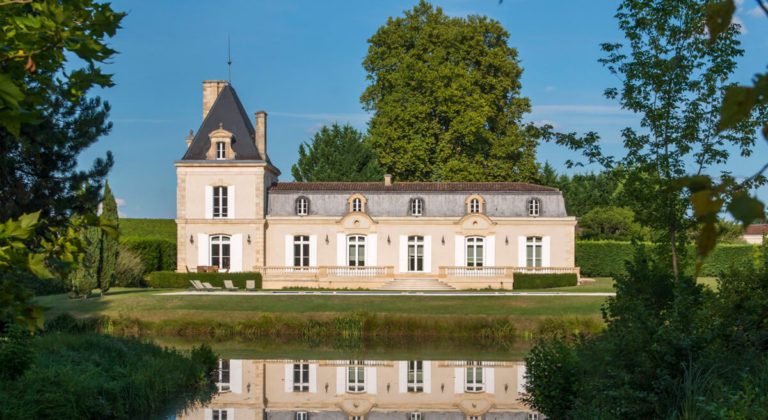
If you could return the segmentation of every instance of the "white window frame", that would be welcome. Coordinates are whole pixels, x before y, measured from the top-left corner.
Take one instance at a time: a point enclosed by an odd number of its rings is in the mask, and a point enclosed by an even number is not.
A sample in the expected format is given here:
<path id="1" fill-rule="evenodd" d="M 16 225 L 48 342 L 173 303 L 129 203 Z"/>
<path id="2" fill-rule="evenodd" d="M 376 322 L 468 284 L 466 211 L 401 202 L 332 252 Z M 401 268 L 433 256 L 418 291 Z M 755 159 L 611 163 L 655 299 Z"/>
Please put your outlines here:
<path id="1" fill-rule="evenodd" d="M 482 364 L 482 362 L 474 361 L 468 361 L 465 370 L 465 392 L 477 393 L 485 391 L 484 380 L 484 374 Z"/>
<path id="2" fill-rule="evenodd" d="M 532 217 L 538 217 L 540 214 L 541 204 L 539 199 L 534 198 L 529 200 L 528 205 L 528 215 Z"/>
<path id="3" fill-rule="evenodd" d="M 229 209 L 228 206 L 229 188 L 226 186 L 213 186 L 212 203 L 212 217 L 216 219 L 223 218 L 228 218 Z"/>
<path id="4" fill-rule="evenodd" d="M 425 240 L 424 236 L 408 236 L 407 241 L 407 272 L 424 272 L 425 262 Z M 421 251 L 419 256 L 419 250 Z"/>
<path id="5" fill-rule="evenodd" d="M 351 267 L 360 267 L 365 266 L 366 256 L 366 248 L 365 250 L 366 238 L 364 235 L 347 235 L 347 265 Z"/>
<path id="6" fill-rule="evenodd" d="M 411 412 L 409 418 L 409 420 L 422 420 L 422 413 L 418 412 Z"/>
<path id="7" fill-rule="evenodd" d="M 310 257 L 311 253 L 310 244 L 310 235 L 294 235 L 293 238 L 293 267 L 310 267 Z"/>
<path id="8" fill-rule="evenodd" d="M 309 392 L 310 388 L 310 379 L 309 375 L 310 369 L 310 365 L 307 363 L 294 363 L 292 371 L 293 375 L 293 392 Z"/>
<path id="9" fill-rule="evenodd" d="M 528 413 L 527 419 L 530 420 L 539 420 L 540 418 L 539 413 Z"/>
<path id="10" fill-rule="evenodd" d="M 357 197 L 352 200 L 352 211 L 355 212 L 362 212 L 363 208 L 362 199 L 358 197 Z"/>
<path id="11" fill-rule="evenodd" d="M 407 392 L 424 392 L 424 361 L 418 360 L 419 361 L 414 360 L 412 361 L 407 361 L 406 373 L 407 375 Z"/>
<path id="12" fill-rule="evenodd" d="M 218 389 L 218 392 L 230 392 L 231 375 L 230 360 L 228 359 L 219 359 L 217 369 L 217 381 L 216 385 Z"/>
<path id="13" fill-rule="evenodd" d="M 467 267 L 483 267 L 485 262 L 485 238 L 480 236 L 470 236 L 465 238 L 465 259 Z M 479 257 L 478 254 L 478 249 L 479 251 Z"/>
<path id="14" fill-rule="evenodd" d="M 300 197 L 296 199 L 296 214 L 299 216 L 304 216 L 308 215 L 309 211 L 309 202 L 308 198 L 304 197 Z"/>
<path id="15" fill-rule="evenodd" d="M 228 410 L 226 409 L 212 409 L 211 413 L 212 415 L 212 419 L 215 420 L 233 420 L 228 418 Z"/>
<path id="16" fill-rule="evenodd" d="M 308 412 L 304 411 L 300 411 L 295 413 L 295 420 L 308 420 Z"/>
<path id="17" fill-rule="evenodd" d="M 413 198 L 411 201 L 410 215 L 413 216 L 422 216 L 423 214 L 423 200 L 420 198 Z"/>
<path id="18" fill-rule="evenodd" d="M 226 146 L 225 142 L 221 141 L 217 141 L 215 144 L 216 154 L 216 159 L 218 160 L 222 160 L 226 159 Z"/>
<path id="19" fill-rule="evenodd" d="M 225 270 L 231 268 L 232 248 L 232 240 L 231 236 L 225 235 L 214 235 L 210 237 L 209 244 L 209 266 L 217 266 L 221 270 Z"/>
<path id="20" fill-rule="evenodd" d="M 544 251 L 544 242 L 542 237 L 538 236 L 532 236 L 530 237 L 526 237 L 526 267 L 543 267 Z"/>
<path id="21" fill-rule="evenodd" d="M 479 199 L 477 198 L 473 198 L 470 200 L 469 207 L 469 212 L 472 213 L 480 213 L 481 211 L 481 204 Z"/>
<path id="22" fill-rule="evenodd" d="M 365 393 L 366 389 L 365 378 L 366 374 L 365 369 L 364 362 L 360 360 L 350 360 L 350 364 L 347 368 L 347 377 L 346 375 L 347 384 L 346 391 L 349 393 Z"/>
<path id="23" fill-rule="evenodd" d="M 350 420 L 364 420 L 364 416 L 360 415 L 362 416 L 350 416 Z"/>
<path id="24" fill-rule="evenodd" d="M 482 420 L 482 415 L 478 416 L 474 415 L 470 415 L 469 417 L 468 415 L 468 420 Z"/>

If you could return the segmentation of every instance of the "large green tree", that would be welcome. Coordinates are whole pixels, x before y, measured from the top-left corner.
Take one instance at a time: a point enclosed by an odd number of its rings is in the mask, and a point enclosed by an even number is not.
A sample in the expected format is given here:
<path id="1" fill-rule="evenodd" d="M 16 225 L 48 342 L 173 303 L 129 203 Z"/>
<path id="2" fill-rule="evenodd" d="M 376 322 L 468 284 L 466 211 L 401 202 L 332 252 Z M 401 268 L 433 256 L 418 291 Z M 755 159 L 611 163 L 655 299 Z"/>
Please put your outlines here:
<path id="1" fill-rule="evenodd" d="M 403 17 L 391 18 L 368 40 L 369 48 L 363 65 L 370 83 L 360 98 L 364 108 L 374 113 L 369 123 L 369 143 L 377 151 L 381 165 L 396 178 L 405 181 L 531 181 L 536 179 L 538 166 L 535 159 L 538 129 L 522 122 L 523 115 L 530 111 L 529 100 L 520 95 L 520 77 L 522 72 L 516 50 L 508 45 L 509 35 L 497 21 L 480 16 L 450 17 L 423 0 L 411 10 L 405 11 Z"/>
<path id="2" fill-rule="evenodd" d="M 101 253 L 98 277 L 98 286 L 102 295 L 108 291 L 111 285 L 115 283 L 116 270 L 119 248 L 119 236 L 102 231 L 101 246 Z M 105 183 L 102 205 L 102 211 L 101 218 L 105 220 L 119 233 L 119 218 L 116 200 L 110 189 L 108 182 Z"/>
<path id="3" fill-rule="evenodd" d="M 292 167 L 291 172 L 295 180 L 299 182 L 342 181 L 352 182 L 375 181 L 382 181 L 384 172 L 378 162 L 375 153 L 363 140 L 363 135 L 351 125 L 340 126 L 335 122 L 331 127 L 323 126 L 313 137 L 309 143 L 305 142 L 299 146 L 299 159 Z"/>

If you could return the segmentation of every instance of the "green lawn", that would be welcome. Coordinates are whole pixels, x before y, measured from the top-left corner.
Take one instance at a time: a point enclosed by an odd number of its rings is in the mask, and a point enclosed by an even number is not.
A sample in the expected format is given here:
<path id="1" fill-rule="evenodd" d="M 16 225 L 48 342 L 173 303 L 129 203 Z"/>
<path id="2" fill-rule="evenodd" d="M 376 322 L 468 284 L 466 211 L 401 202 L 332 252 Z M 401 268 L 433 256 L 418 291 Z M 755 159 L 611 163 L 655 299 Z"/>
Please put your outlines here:
<path id="1" fill-rule="evenodd" d="M 131 237 L 165 239 L 176 242 L 176 225 L 174 219 L 147 219 L 123 218 L 119 220 L 119 227 L 120 233 L 123 238 Z"/>

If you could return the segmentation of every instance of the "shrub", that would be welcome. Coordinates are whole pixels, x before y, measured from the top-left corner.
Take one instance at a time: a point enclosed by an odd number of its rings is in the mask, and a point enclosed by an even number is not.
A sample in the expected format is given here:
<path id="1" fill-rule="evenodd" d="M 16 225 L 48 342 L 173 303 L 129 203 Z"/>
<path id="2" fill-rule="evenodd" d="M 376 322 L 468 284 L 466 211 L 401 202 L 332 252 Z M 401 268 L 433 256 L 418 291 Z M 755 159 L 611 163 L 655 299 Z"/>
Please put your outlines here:
<path id="1" fill-rule="evenodd" d="M 232 280 L 234 285 L 240 288 L 245 288 L 246 280 L 256 280 L 256 289 L 260 289 L 262 285 L 262 280 L 261 273 L 257 272 L 217 273 L 179 273 L 171 271 L 158 271 L 150 273 L 147 283 L 148 286 L 156 288 L 187 288 L 191 287 L 190 280 L 199 280 L 202 282 L 208 282 L 217 287 L 223 287 L 223 280 Z"/>
<path id="2" fill-rule="evenodd" d="M 122 243 L 119 248 L 119 252 L 115 272 L 115 285 L 122 287 L 136 287 L 141 286 L 142 276 L 144 272 L 144 265 L 141 259 Z"/>
<path id="3" fill-rule="evenodd" d="M 176 266 L 177 251 L 175 242 L 163 239 L 129 237 L 123 240 L 122 245 L 138 256 L 141 260 L 144 266 L 142 275 L 153 271 L 170 270 L 175 270 Z"/>
<path id="4" fill-rule="evenodd" d="M 514 289 L 534 289 L 559 287 L 576 286 L 578 281 L 578 276 L 574 273 L 544 274 L 515 273 L 513 278 Z"/>

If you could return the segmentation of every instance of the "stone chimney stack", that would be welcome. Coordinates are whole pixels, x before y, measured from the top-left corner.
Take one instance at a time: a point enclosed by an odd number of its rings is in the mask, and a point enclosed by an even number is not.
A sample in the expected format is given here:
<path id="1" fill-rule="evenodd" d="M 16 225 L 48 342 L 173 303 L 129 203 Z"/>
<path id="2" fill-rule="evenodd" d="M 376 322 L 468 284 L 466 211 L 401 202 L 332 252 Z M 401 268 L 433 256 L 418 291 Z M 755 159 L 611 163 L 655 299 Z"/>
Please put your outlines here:
<path id="1" fill-rule="evenodd" d="M 267 150 L 266 152 L 267 144 L 266 135 L 267 113 L 262 110 L 255 112 L 255 130 L 254 139 L 255 145 L 260 156 L 263 160 L 267 160 Z"/>
<path id="2" fill-rule="evenodd" d="M 390 174 L 385 174 L 384 177 L 384 185 L 387 186 L 392 186 L 392 175 Z"/>
<path id="3" fill-rule="evenodd" d="M 220 80 L 204 80 L 203 83 L 203 120 L 205 119 L 208 113 L 220 92 L 227 83 L 226 81 Z"/>

